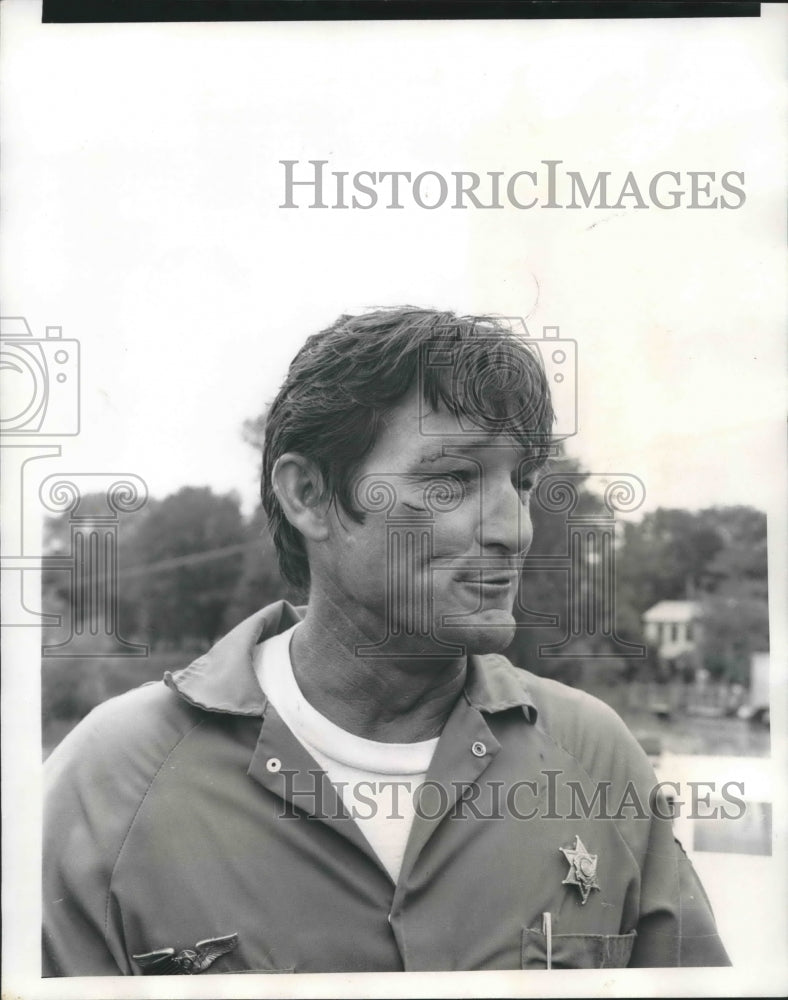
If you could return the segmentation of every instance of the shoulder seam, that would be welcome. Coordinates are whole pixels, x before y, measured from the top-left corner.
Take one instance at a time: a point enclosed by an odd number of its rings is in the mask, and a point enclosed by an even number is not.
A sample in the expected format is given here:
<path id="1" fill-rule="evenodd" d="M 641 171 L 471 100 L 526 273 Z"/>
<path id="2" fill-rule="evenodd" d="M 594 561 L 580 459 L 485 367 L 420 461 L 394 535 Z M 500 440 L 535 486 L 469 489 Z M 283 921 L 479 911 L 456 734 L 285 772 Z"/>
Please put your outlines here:
<path id="1" fill-rule="evenodd" d="M 554 737 L 543 725 L 542 730 L 548 739 L 572 758 L 583 774 L 592 782 L 595 780 L 579 759 L 577 755 L 566 747 L 563 742 Z M 628 842 L 621 832 L 617 819 L 612 820 L 617 835 L 635 864 L 642 877 L 642 866 L 638 861 L 633 852 Z"/>
<path id="2" fill-rule="evenodd" d="M 178 747 L 188 735 L 201 725 L 206 720 L 200 719 L 183 732 L 164 757 L 150 780 L 132 816 L 119 848 L 108 880 L 107 895 L 105 905 L 104 934 L 105 942 L 109 943 L 108 938 L 109 912 L 113 879 L 126 842 L 138 815 L 151 789 L 163 767 Z"/>

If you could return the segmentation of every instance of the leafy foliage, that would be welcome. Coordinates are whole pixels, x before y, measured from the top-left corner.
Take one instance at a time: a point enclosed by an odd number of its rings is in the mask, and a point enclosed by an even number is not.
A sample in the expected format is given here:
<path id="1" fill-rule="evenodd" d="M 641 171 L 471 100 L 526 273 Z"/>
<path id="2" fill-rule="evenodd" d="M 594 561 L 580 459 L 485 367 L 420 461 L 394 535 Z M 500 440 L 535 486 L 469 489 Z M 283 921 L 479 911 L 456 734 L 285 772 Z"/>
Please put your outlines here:
<path id="1" fill-rule="evenodd" d="M 692 599 L 701 602 L 703 627 L 703 663 L 713 676 L 740 683 L 748 680 L 750 653 L 768 650 L 769 639 L 768 628 L 767 529 L 765 514 L 746 506 L 708 508 L 697 512 L 671 509 L 659 509 L 644 516 L 640 522 L 624 524 L 624 541 L 618 557 L 619 578 L 618 605 L 621 619 L 629 629 L 646 609 L 661 600 Z"/>
<path id="2" fill-rule="evenodd" d="M 154 504 L 141 524 L 134 538 L 136 553 L 142 564 L 155 568 L 156 564 L 172 560 L 173 567 L 144 573 L 134 578 L 132 586 L 142 611 L 142 628 L 150 635 L 153 646 L 162 641 L 177 644 L 188 638 L 196 638 L 209 643 L 220 635 L 229 594 L 234 590 L 242 562 L 242 551 L 230 551 L 223 554 L 222 550 L 237 546 L 246 539 L 237 495 L 216 496 L 209 488 L 185 487 L 164 500 Z M 216 553 L 212 559 L 201 562 L 175 564 L 178 558 L 210 552 Z"/>
<path id="3" fill-rule="evenodd" d="M 260 506 L 255 512 L 244 530 L 248 543 L 239 577 L 225 609 L 224 630 L 228 630 L 265 605 L 279 599 L 285 599 L 296 605 L 305 603 L 307 595 L 298 591 L 282 578 L 278 566 L 275 548 L 268 530 L 264 513 Z"/>
<path id="4" fill-rule="evenodd" d="M 153 647 L 207 645 L 221 634 L 226 608 L 242 571 L 247 533 L 236 494 L 216 495 L 207 487 L 185 487 L 161 501 L 152 500 L 141 511 L 120 517 L 118 524 L 118 611 L 119 631 L 125 638 L 135 637 Z M 113 585 L 111 580 L 93 578 L 89 572 L 81 583 L 82 594 L 73 594 L 71 588 L 75 585 L 68 573 L 54 568 L 44 574 L 44 610 L 62 615 L 68 628 L 69 613 L 79 598 L 87 602 L 94 587 L 104 596 Z M 72 546 L 71 527 L 66 515 L 51 519 L 47 526 L 47 549 L 50 555 L 69 556 Z M 47 643 L 62 641 L 63 635 L 46 635 Z M 91 497 L 81 503 L 82 511 L 91 511 Z M 94 642 L 91 655 L 105 651 Z M 83 529 L 91 527 L 89 517 L 80 522 Z M 98 497 L 94 506 L 101 511 Z"/>

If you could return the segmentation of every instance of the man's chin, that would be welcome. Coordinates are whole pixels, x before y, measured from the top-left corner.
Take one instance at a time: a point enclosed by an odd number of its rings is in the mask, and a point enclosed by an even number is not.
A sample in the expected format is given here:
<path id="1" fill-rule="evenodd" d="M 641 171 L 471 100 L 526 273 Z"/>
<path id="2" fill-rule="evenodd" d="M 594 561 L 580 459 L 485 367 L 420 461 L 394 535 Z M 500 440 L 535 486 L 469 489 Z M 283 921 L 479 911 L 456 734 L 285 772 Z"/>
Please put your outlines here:
<path id="1" fill-rule="evenodd" d="M 502 652 L 512 643 L 515 633 L 515 619 L 510 611 L 498 609 L 485 609 L 457 620 L 453 617 L 437 630 L 438 637 L 443 641 L 463 646 L 468 654 L 478 654 Z"/>

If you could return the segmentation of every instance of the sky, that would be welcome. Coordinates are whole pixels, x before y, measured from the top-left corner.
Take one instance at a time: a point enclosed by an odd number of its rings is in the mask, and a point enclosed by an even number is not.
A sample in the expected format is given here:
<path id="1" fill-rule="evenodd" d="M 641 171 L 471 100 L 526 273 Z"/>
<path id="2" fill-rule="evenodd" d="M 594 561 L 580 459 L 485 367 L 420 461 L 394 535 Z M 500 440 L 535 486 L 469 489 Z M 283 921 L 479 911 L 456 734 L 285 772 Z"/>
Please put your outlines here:
<path id="1" fill-rule="evenodd" d="M 475 22 L 157 25 L 39 25 L 34 5 L 10 2 L 4 23 L 3 316 L 25 316 L 37 339 L 53 324 L 81 345 L 81 431 L 61 440 L 62 456 L 44 470 L 135 473 L 158 498 L 188 484 L 237 491 L 248 513 L 257 503 L 257 457 L 241 439 L 241 425 L 269 403 L 302 340 L 344 312 L 401 303 L 523 317 L 534 337 L 549 325 L 577 344 L 578 433 L 565 445 L 593 474 L 636 474 L 646 487 L 643 508 L 748 503 L 767 509 L 784 496 L 785 322 L 784 268 L 784 56 L 776 13 L 745 20 L 652 21 L 645 32 L 631 22 Z M 285 160 L 329 160 L 328 170 L 478 171 L 545 171 L 542 161 L 552 158 L 591 181 L 600 170 L 647 181 L 660 170 L 695 171 L 743 172 L 746 202 L 737 210 L 475 209 L 283 209 Z"/>

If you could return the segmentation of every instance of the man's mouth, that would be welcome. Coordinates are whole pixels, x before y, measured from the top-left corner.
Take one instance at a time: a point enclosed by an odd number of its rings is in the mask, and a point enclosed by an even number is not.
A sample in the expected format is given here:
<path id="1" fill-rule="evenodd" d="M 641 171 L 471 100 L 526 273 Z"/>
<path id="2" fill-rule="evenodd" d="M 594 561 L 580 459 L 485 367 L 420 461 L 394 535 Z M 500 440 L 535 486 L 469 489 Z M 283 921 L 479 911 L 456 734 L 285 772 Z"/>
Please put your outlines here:
<path id="1" fill-rule="evenodd" d="M 455 577 L 457 582 L 472 589 L 477 593 L 491 595 L 505 592 L 515 587 L 518 580 L 518 574 L 513 572 L 499 571 L 487 571 L 482 570 L 467 574 L 460 574 Z"/>

